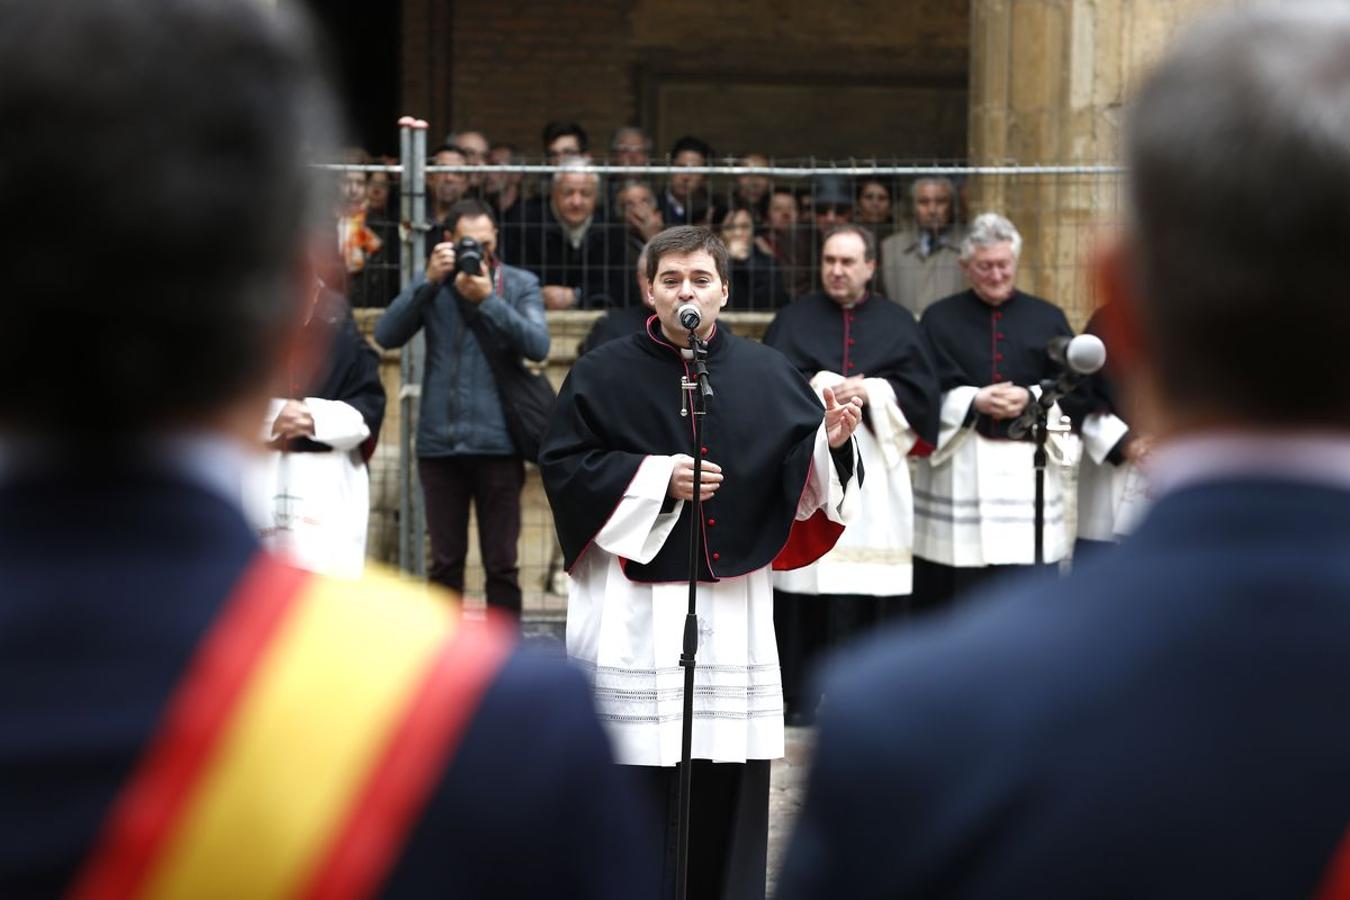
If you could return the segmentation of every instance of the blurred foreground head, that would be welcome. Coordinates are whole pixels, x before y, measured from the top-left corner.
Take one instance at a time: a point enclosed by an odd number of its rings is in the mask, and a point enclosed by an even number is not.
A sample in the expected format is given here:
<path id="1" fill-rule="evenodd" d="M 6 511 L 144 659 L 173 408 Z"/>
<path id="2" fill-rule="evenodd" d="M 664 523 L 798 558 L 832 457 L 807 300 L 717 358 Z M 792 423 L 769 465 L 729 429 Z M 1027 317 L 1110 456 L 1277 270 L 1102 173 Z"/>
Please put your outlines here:
<path id="1" fill-rule="evenodd" d="M 40 434 L 58 441 L 129 437 L 172 428 L 193 428 L 261 390 L 286 350 L 310 287 L 304 247 L 322 204 L 303 166 L 308 151 L 330 147 L 333 103 L 316 67 L 308 31 L 288 7 L 242 0 L 0 0 L 0 172 L 0 231 L 0 321 L 7 341 L 0 365 L 0 433 Z M 269 198 L 260 215 L 257 197 Z"/>
<path id="2" fill-rule="evenodd" d="M 1350 428 L 1350 371 L 1342 351 L 1350 328 L 1350 282 L 1344 261 L 1350 249 L 1350 4 L 1308 2 L 1225 11 L 1192 27 L 1144 83 L 1128 119 L 1126 141 L 1131 218 L 1122 246 L 1105 260 L 1103 284 L 1120 309 L 1118 358 L 1148 409 L 1161 410 L 1171 432 L 1199 427 Z"/>

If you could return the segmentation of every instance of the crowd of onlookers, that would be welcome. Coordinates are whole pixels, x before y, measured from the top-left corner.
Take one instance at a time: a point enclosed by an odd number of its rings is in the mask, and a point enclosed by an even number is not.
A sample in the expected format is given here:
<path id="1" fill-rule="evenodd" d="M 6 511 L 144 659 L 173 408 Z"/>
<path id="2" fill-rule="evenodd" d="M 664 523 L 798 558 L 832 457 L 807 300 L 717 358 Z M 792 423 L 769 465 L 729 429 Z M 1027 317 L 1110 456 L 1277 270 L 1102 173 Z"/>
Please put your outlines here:
<path id="1" fill-rule="evenodd" d="M 963 286 L 956 259 L 965 213 L 963 184 L 944 177 L 902 178 L 824 174 L 787 181 L 756 173 L 713 177 L 697 172 L 649 175 L 641 171 L 604 176 L 583 170 L 589 162 L 628 167 L 732 165 L 749 169 L 771 166 L 771 159 L 758 153 L 721 157 L 705 140 L 689 135 L 678 138 L 664 155 L 655 152 L 651 136 L 636 125 L 614 131 L 607 150 L 594 149 L 583 126 L 572 122 L 549 122 L 537 153 L 507 143 L 494 143 L 477 130 L 452 131 L 428 156 L 429 166 L 521 165 L 542 162 L 564 170 L 537 178 L 521 172 L 432 172 L 426 179 L 426 251 L 444 238 L 444 218 L 459 199 L 480 198 L 497 219 L 499 259 L 537 274 L 548 309 L 589 309 L 631 306 L 642 302 L 631 274 L 643 245 L 663 228 L 678 224 L 705 224 L 719 233 L 731 255 L 731 309 L 775 310 L 818 285 L 820 237 L 833 226 L 849 221 L 867 228 L 877 243 L 880 264 L 875 289 L 919 314 L 927 304 Z M 399 292 L 399 209 L 397 182 L 388 172 L 344 172 L 337 210 L 337 255 L 325 280 L 343 284 L 352 306 L 383 307 Z M 353 148 L 343 162 L 396 164 Z"/>

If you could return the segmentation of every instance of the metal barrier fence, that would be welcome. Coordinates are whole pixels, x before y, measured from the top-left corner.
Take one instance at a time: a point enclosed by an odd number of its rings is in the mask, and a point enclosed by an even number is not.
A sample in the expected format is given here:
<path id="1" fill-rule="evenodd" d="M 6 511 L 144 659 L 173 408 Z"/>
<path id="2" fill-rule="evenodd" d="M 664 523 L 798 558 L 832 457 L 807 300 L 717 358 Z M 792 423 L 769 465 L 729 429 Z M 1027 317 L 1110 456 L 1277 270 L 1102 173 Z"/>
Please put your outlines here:
<path id="1" fill-rule="evenodd" d="M 499 219 L 497 257 L 541 276 L 553 342 L 547 370 L 559 384 L 591 325 L 608 309 L 641 304 L 635 262 L 644 241 L 666 225 L 702 223 L 719 232 L 732 252 L 731 299 L 726 314 L 739 332 L 758 337 L 775 310 L 819 286 L 819 250 L 822 233 L 847 220 L 872 233 L 880 256 L 873 289 L 917 311 L 934 298 L 965 288 L 955 253 L 964 227 L 978 212 L 997 211 L 1015 222 L 1024 238 L 1018 287 L 1060 304 L 1078 327 L 1098 304 L 1088 273 L 1088 259 L 1097 234 L 1118 222 L 1122 177 L 1114 166 L 917 166 L 888 161 L 773 161 L 763 165 L 621 166 L 581 158 L 552 164 L 464 165 L 452 155 L 427 160 L 425 123 L 405 118 L 401 125 L 400 165 L 323 165 L 339 179 L 389 183 L 385 203 L 367 203 L 362 221 L 379 242 L 354 264 L 349 227 L 337 228 L 347 294 L 368 334 L 383 307 L 423 271 L 430 247 L 448 237 L 440 221 L 455 201 L 472 195 L 490 204 Z M 426 573 L 425 519 L 412 445 L 426 349 L 420 335 L 399 353 L 385 353 L 391 404 L 381 449 L 372 463 L 371 554 L 417 575 Z M 530 466 L 522 514 L 521 579 L 528 610 L 562 610 L 556 543 L 537 474 Z M 473 538 L 466 594 L 482 594 Z"/>

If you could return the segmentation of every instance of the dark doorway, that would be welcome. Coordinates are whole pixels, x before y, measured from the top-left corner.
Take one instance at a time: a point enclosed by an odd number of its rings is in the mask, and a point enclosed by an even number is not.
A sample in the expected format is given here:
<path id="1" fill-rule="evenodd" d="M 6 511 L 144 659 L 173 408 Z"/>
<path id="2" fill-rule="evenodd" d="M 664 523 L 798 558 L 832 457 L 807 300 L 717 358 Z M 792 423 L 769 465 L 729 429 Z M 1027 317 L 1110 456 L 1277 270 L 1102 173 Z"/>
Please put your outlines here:
<path id="1" fill-rule="evenodd" d="M 310 5 L 313 16 L 326 36 L 339 92 L 344 104 L 351 141 L 375 155 L 398 153 L 398 100 L 401 3 L 371 3 L 367 0 L 313 0 Z"/>

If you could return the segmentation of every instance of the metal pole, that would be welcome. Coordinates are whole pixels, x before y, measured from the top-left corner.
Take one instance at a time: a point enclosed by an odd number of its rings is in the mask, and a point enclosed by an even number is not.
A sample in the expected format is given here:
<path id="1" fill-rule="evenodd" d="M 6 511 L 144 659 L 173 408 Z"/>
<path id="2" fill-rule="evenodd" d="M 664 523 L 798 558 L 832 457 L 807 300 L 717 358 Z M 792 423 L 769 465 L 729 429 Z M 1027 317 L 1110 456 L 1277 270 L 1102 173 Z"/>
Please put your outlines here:
<path id="1" fill-rule="evenodd" d="M 682 753 L 679 771 L 679 786 L 677 816 L 676 900 L 685 900 L 687 887 L 690 805 L 692 786 L 692 738 L 694 681 L 698 643 L 698 627 L 696 603 L 703 520 L 701 508 L 702 437 L 707 398 L 714 392 L 709 384 L 706 359 L 707 348 L 691 329 L 689 333 L 689 345 L 692 352 L 695 378 L 690 382 L 687 371 L 682 383 L 688 409 L 693 416 L 693 489 L 690 528 L 689 578 L 688 605 L 680 664 L 684 671 L 682 727 Z"/>
<path id="2" fill-rule="evenodd" d="M 425 340 L 420 331 L 401 354 L 399 478 L 400 490 L 399 549 L 399 565 L 402 570 L 420 576 L 425 574 L 424 503 L 417 476 L 414 439 L 425 352 Z M 425 183 L 426 121 L 404 116 L 400 121 L 400 162 L 403 175 L 400 184 L 400 218 L 403 235 L 400 258 L 401 286 L 405 289 L 420 277 L 424 268 L 424 251 L 421 225 L 425 216 Z"/>
<path id="3" fill-rule="evenodd" d="M 1033 463 L 1035 473 L 1033 515 L 1034 537 L 1034 553 L 1033 564 L 1038 567 L 1044 564 L 1045 477 L 1048 460 L 1046 445 L 1048 437 L 1048 412 L 1061 395 L 1066 392 L 1066 385 L 1055 379 L 1044 379 L 1041 383 L 1041 395 L 1030 400 L 1035 411 L 1032 434 L 1034 448 Z"/>
<path id="4" fill-rule="evenodd" d="M 409 232 L 414 280 L 421 277 L 425 267 L 425 248 L 423 244 L 423 226 L 426 216 L 426 182 L 427 122 L 419 119 L 412 123 L 412 227 Z M 426 576 L 425 508 L 414 453 L 409 452 L 408 470 L 411 498 L 410 535 L 412 540 L 411 554 L 412 572 L 418 576 Z M 421 383 L 425 370 L 425 331 L 420 329 L 405 349 L 404 357 L 410 359 L 410 370 L 413 376 L 411 383 L 416 389 L 409 397 L 409 418 L 414 420 L 420 411 L 420 406 L 412 400 L 420 400 Z"/>
<path id="5" fill-rule="evenodd" d="M 412 427 L 409 397 L 410 373 L 410 362 L 406 354 L 400 354 L 400 383 L 399 402 L 400 420 L 398 470 L 399 492 L 399 526 L 398 563 L 401 570 L 412 571 L 411 535 L 413 486 L 409 474 L 411 458 Z M 416 255 L 412 250 L 412 230 L 406 227 L 412 220 L 412 195 L 413 183 L 411 171 L 412 146 L 411 129 L 414 118 L 405 116 L 399 120 L 401 177 L 400 184 L 399 218 L 403 239 L 400 243 L 400 289 L 405 291 L 414 278 L 413 266 Z"/>
<path id="6" fill-rule="evenodd" d="M 1038 404 L 1038 411 L 1034 437 L 1035 448 L 1033 459 L 1035 470 L 1034 521 L 1034 565 L 1038 567 L 1044 563 L 1045 475 L 1048 460 L 1046 448 L 1047 432 L 1047 411 Z"/>
<path id="7" fill-rule="evenodd" d="M 679 166 L 657 164 L 640 166 L 609 165 L 596 163 L 568 165 L 566 171 L 610 175 L 650 176 L 680 174 L 735 175 L 763 175 L 777 178 L 798 179 L 819 175 L 912 177 L 935 176 L 1031 176 L 1116 175 L 1125 174 L 1122 167 L 1110 165 L 989 165 L 913 166 L 817 165 L 813 159 L 810 166 L 733 166 L 725 165 Z M 551 175 L 563 171 L 564 167 L 552 164 L 465 165 L 437 165 L 429 167 L 432 173 L 451 172 L 467 174 L 514 173 Z"/>

